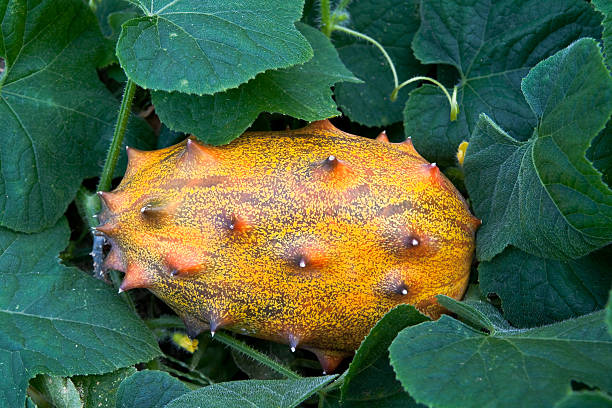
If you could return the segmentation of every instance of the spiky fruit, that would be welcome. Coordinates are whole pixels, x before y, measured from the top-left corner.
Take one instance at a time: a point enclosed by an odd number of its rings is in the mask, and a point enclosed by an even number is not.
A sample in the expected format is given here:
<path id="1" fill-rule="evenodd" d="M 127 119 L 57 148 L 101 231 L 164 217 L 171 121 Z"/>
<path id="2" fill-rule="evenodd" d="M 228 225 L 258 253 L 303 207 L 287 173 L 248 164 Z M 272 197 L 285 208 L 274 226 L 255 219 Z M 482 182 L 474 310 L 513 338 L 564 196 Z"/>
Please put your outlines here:
<path id="1" fill-rule="evenodd" d="M 474 233 L 480 222 L 470 214 L 461 196 L 435 165 L 421 158 L 410 142 L 391 144 L 384 133 L 375 141 L 336 130 L 328 121 L 320 121 L 295 131 L 247 133 L 227 146 L 207 147 L 190 138 L 175 146 L 150 152 L 128 149 L 129 165 L 124 178 L 116 190 L 100 195 L 105 204 L 98 228 L 113 244 L 104 266 L 126 272 L 121 289 L 148 288 L 181 315 L 192 336 L 207 328 L 213 331 L 222 328 L 314 351 L 327 372 L 357 348 L 372 326 L 390 309 L 401 303 L 414 304 L 419 310 L 435 318 L 443 311 L 434 296 L 441 293 L 459 299 L 466 288 L 474 246 Z"/>

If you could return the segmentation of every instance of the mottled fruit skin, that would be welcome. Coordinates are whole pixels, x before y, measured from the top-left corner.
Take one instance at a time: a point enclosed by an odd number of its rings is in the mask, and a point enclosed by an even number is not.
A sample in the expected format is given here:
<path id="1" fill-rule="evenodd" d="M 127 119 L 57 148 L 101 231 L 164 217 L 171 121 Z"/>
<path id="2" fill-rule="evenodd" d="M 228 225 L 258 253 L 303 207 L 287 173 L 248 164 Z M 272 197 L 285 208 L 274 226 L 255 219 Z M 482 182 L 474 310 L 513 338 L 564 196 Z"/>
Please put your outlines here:
<path id="1" fill-rule="evenodd" d="M 162 150 L 147 152 L 128 149 L 129 167 L 119 187 L 111 193 L 101 193 L 104 205 L 98 230 L 105 234 L 113 246 L 104 266 L 126 272 L 121 290 L 146 287 L 181 315 L 192 336 L 205 329 L 226 329 L 311 350 L 316 353 L 327 372 L 356 349 L 375 323 L 392 307 L 408 302 L 435 319 L 444 311 L 433 296 L 441 294 L 460 299 L 466 287 L 474 248 L 474 235 L 480 221 L 473 217 L 461 195 L 436 167 L 419 156 L 409 141 L 399 144 L 389 143 L 384 133 L 375 140 L 344 133 L 325 120 L 297 130 L 247 133 L 226 146 L 207 147 L 192 139 Z"/>

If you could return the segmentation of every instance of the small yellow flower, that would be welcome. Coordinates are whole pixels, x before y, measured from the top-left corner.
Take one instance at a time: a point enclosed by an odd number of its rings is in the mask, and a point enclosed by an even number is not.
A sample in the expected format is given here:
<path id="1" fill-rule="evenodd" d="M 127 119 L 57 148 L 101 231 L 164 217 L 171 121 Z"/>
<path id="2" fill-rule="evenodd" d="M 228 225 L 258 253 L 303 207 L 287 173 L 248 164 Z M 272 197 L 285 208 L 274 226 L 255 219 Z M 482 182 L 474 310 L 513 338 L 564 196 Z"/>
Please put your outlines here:
<path id="1" fill-rule="evenodd" d="M 459 146 L 456 154 L 459 165 L 463 166 L 463 163 L 465 158 L 466 150 L 468 146 L 468 142 L 466 141 L 462 141 Z"/>
<path id="2" fill-rule="evenodd" d="M 172 337 L 172 341 L 179 347 L 191 353 L 197 350 L 198 344 L 198 339 L 190 339 L 185 333 L 175 332 Z"/>

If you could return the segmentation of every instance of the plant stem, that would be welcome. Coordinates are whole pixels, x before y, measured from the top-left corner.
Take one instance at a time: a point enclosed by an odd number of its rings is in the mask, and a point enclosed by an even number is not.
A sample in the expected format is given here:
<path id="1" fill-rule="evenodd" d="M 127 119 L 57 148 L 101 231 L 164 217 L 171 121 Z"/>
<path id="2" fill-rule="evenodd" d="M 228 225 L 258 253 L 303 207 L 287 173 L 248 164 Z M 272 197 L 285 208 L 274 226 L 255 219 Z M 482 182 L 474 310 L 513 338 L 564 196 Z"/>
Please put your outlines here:
<path id="1" fill-rule="evenodd" d="M 456 101 L 457 88 L 458 87 L 454 86 L 452 98 L 446 87 L 438 81 L 432 78 L 424 76 L 417 76 L 405 81 L 398 86 L 396 86 L 391 95 L 391 100 L 394 101 L 397 99 L 397 95 L 400 89 L 409 84 L 418 81 L 423 80 L 428 81 L 436 85 L 443 91 L 447 98 L 451 108 L 451 121 L 456 120 L 459 110 L 458 105 Z"/>
<path id="2" fill-rule="evenodd" d="M 330 0 L 320 0 L 321 26 L 321 31 L 328 37 L 330 37 L 333 29 L 333 23 L 331 19 L 330 6 Z"/>
<path id="3" fill-rule="evenodd" d="M 195 369 L 193 369 L 189 366 L 180 360 L 173 357 L 167 354 L 164 354 L 163 358 L 164 358 L 170 361 L 175 364 L 179 365 L 180 367 L 184 368 L 189 371 L 189 373 L 199 377 L 199 379 L 208 383 L 204 385 L 209 385 L 214 383 L 214 381 L 199 371 Z"/>
<path id="4" fill-rule="evenodd" d="M 278 363 L 266 355 L 254 349 L 243 342 L 223 332 L 219 331 L 214 335 L 213 339 L 231 347 L 237 351 L 242 353 L 264 365 L 289 378 L 294 379 L 302 378 L 299 375 L 288 368 Z M 163 328 L 175 328 L 184 329 L 184 324 L 178 317 L 172 316 L 164 316 L 159 318 L 146 320 L 145 322 L 150 329 Z"/>
<path id="5" fill-rule="evenodd" d="M 120 109 L 111 144 L 109 148 L 104 166 L 97 189 L 99 191 L 108 191 L 110 188 L 113 175 L 116 166 L 127 125 L 131 111 L 131 106 L 137 85 L 132 81 L 129 78 L 126 83 Z"/>
<path id="6" fill-rule="evenodd" d="M 278 363 L 266 355 L 254 349 L 243 342 L 233 337 L 222 332 L 217 332 L 213 338 L 218 341 L 229 346 L 264 365 L 291 379 L 297 379 L 301 378 L 299 375 L 288 368 Z"/>
<path id="7" fill-rule="evenodd" d="M 342 26 L 334 25 L 331 31 L 341 31 L 367 41 L 371 43 L 377 47 L 381 52 L 387 61 L 389 65 L 393 75 L 394 85 L 395 88 L 398 88 L 398 78 L 395 66 L 390 57 L 382 45 L 374 39 L 362 33 L 350 29 Z"/>
<path id="8" fill-rule="evenodd" d="M 192 375 L 188 373 L 177 370 L 165 364 L 161 364 L 160 369 L 176 376 L 185 378 L 191 381 L 191 382 L 200 386 L 207 386 L 212 384 L 203 380 L 197 376 Z"/>

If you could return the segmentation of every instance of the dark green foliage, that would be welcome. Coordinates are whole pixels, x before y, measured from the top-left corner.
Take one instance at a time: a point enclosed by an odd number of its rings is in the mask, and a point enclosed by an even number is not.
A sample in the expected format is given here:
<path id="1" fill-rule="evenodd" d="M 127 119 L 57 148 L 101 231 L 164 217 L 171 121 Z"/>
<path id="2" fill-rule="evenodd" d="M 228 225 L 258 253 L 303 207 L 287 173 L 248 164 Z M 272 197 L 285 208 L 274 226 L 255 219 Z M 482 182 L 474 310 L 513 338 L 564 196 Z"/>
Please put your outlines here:
<path id="1" fill-rule="evenodd" d="M 99 374 L 155 358 L 160 353 L 155 340 L 143 323 L 115 294 L 106 284 L 86 275 L 78 269 L 65 267 L 58 262 L 56 254 L 65 247 L 68 241 L 69 231 L 67 223 L 62 219 L 55 226 L 40 233 L 31 235 L 0 229 L 0 273 L 2 280 L 0 287 L 0 325 L 3 334 L 0 338 L 0 375 L 3 379 L 0 386 L 0 401 L 7 401 L 10 406 L 22 406 L 25 400 L 25 390 L 29 379 L 40 373 L 66 376 L 82 374 Z"/>
<path id="2" fill-rule="evenodd" d="M 393 76 L 388 64 L 378 49 L 361 39 L 356 38 L 341 32 L 335 32 L 333 39 L 343 62 L 355 75 L 365 82 L 361 84 L 349 83 L 339 83 L 335 89 L 336 100 L 343 113 L 353 121 L 368 126 L 386 126 L 402 120 L 402 110 L 408 95 L 408 90 L 404 90 L 395 102 L 390 101 L 390 95 L 393 89 Z M 355 1 L 349 5 L 348 10 L 350 17 L 348 27 L 368 35 L 378 41 L 387 51 L 395 63 L 399 82 L 416 75 L 424 75 L 427 69 L 416 60 L 410 45 L 415 33 L 419 26 L 418 0 L 384 0 L 375 2 L 363 1 Z"/>
<path id="3" fill-rule="evenodd" d="M 492 407 L 610 407 L 612 403 L 612 261 L 612 75 L 612 11 L 609 0 L 553 0 L 331 0 L 330 19 L 379 41 L 391 56 L 401 82 L 415 75 L 432 75 L 450 90 L 457 84 L 460 115 L 451 123 L 446 96 L 433 85 L 411 85 L 390 102 L 393 80 L 389 65 L 373 44 L 336 29 L 328 39 L 320 30 L 324 1 L 74 0 L 0 0 L 0 407 L 114 408 L 253 407 Z M 341 129 L 373 137 L 387 126 L 393 141 L 399 141 L 403 130 L 423 156 L 443 166 L 481 220 L 470 288 L 463 302 L 439 295 L 438 300 L 452 314 L 432 322 L 407 304 L 391 310 L 370 332 L 343 374 L 320 377 L 320 365 L 307 350 L 292 353 L 283 345 L 202 333 L 193 355 L 177 342 L 186 328 L 167 306 L 142 289 L 118 296 L 112 285 L 92 279 L 90 227 L 97 221 L 85 215 L 97 211 L 85 197 L 95 189 L 113 133 L 125 80 L 139 84 L 133 103 L 133 117 L 129 123 L 125 144 L 143 149 L 166 147 L 191 134 L 210 144 L 228 144 L 246 130 L 275 130 L 301 127 L 305 122 L 329 118 Z M 455 153 L 461 140 L 470 141 L 463 166 L 458 165 Z M 123 157 L 114 175 L 122 176 L 125 166 Z M 111 273 L 116 288 L 122 275 Z"/>
<path id="4" fill-rule="evenodd" d="M 447 166 L 455 162 L 454 156 L 460 141 L 469 139 L 476 126 L 480 114 L 485 113 L 512 136 L 520 140 L 527 140 L 537 122 L 521 93 L 521 80 L 535 64 L 581 37 L 599 37 L 601 30 L 599 23 L 601 18 L 586 2 L 570 0 L 519 0 L 507 1 L 469 0 L 433 0 L 421 2 L 421 26 L 414 39 L 413 48 L 418 59 L 427 64 L 446 64 L 455 67 L 459 74 L 458 93 L 460 112 L 457 122 L 449 122 L 449 107 L 443 94 L 428 85 L 412 92 L 404 112 L 406 136 L 412 137 L 415 147 L 428 159 Z"/>
<path id="5" fill-rule="evenodd" d="M 612 240 L 612 190 L 601 180 L 601 175 L 584 156 L 591 141 L 604 128 L 612 113 L 612 78 L 603 63 L 601 53 L 595 41 L 591 39 L 582 39 L 537 65 L 522 82 L 523 93 L 538 121 L 538 127 L 525 133 L 531 137 L 524 143 L 510 136 L 487 116 L 483 114 L 472 137 L 465 160 L 466 184 L 477 216 L 483 219 L 483 225 L 479 231 L 477 253 L 479 260 L 490 260 L 510 244 L 535 255 L 556 259 L 576 259 L 604 246 Z"/>
<path id="6" fill-rule="evenodd" d="M 208 144 L 225 144 L 236 138 L 248 128 L 261 112 L 278 112 L 309 121 L 319 120 L 339 115 L 329 86 L 341 81 L 358 81 L 342 64 L 334 48 L 325 36 L 313 28 L 299 23 L 298 27 L 310 43 L 314 51 L 313 59 L 303 64 L 288 68 L 264 72 L 237 88 L 211 95 L 199 96 L 176 92 L 171 93 L 158 91 L 152 93 L 153 102 L 162 121 L 174 130 L 193 134 Z"/>

